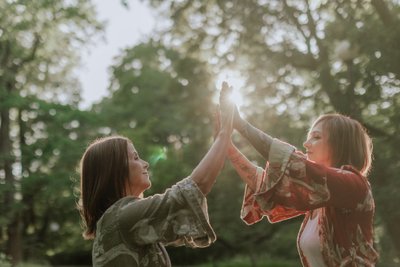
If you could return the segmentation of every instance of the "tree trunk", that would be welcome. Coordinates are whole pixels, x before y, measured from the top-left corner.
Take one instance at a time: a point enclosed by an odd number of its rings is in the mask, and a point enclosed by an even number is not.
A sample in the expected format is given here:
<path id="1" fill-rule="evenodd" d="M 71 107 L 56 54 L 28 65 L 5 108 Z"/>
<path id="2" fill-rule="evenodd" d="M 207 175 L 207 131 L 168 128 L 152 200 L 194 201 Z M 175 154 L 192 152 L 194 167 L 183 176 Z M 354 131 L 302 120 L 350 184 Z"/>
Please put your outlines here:
<path id="1" fill-rule="evenodd" d="M 22 261 L 22 222 L 21 218 L 22 218 L 21 214 L 18 210 L 14 217 L 14 219 L 8 226 L 7 232 L 8 234 L 8 240 L 7 255 L 12 258 L 11 259 L 12 266 L 15 266 Z"/>
<path id="2" fill-rule="evenodd" d="M 380 18 L 386 27 L 387 26 L 391 26 L 393 23 L 393 17 L 388 6 L 387 5 L 383 0 L 372 0 L 371 3 L 377 12 Z"/>
<path id="3" fill-rule="evenodd" d="M 12 172 L 12 166 L 13 162 L 10 132 L 10 114 L 9 109 L 6 107 L 1 110 L 1 134 L 2 140 L 0 149 L 1 161 L 1 167 L 3 168 L 5 175 L 5 183 L 4 204 L 5 213 L 10 214 L 12 218 L 7 226 L 7 234 L 8 236 L 6 253 L 12 260 L 13 267 L 22 260 L 21 219 L 20 211 L 16 210 L 14 194 L 15 192 L 15 178 Z"/>

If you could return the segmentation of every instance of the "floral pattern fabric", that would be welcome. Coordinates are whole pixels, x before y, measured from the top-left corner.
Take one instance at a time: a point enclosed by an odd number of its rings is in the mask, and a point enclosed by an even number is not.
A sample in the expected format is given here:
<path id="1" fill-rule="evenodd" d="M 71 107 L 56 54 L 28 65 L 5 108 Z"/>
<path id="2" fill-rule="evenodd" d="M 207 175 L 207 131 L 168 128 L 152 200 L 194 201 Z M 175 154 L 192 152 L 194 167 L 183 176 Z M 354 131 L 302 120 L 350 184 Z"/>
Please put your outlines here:
<path id="1" fill-rule="evenodd" d="M 166 245 L 197 247 L 207 247 L 217 239 L 209 222 L 206 199 L 192 179 L 186 178 L 169 189 L 164 193 L 141 199 L 130 197 L 123 198 L 115 203 L 106 211 L 98 222 L 92 253 L 93 266 L 100 267 L 122 267 L 126 266 L 133 267 L 155 267 L 172 266 L 169 257 L 164 247 Z"/>
<path id="2" fill-rule="evenodd" d="M 308 160 L 303 154 L 290 145 L 274 139 L 270 151 L 270 157 L 265 170 L 258 168 L 257 187 L 255 192 L 246 186 L 241 214 L 241 218 L 248 224 L 254 224 L 266 216 L 271 223 L 280 222 L 304 214 L 306 215 L 299 232 L 298 241 L 310 216 L 310 211 L 321 207 L 321 215 L 318 221 L 322 255 L 327 266 L 331 267 L 342 266 L 374 266 L 378 258 L 378 254 L 373 247 L 373 219 L 375 207 L 370 185 L 367 179 L 351 166 L 344 166 L 339 169 L 325 167 Z M 310 267 L 300 248 L 299 252 L 303 266 Z"/>

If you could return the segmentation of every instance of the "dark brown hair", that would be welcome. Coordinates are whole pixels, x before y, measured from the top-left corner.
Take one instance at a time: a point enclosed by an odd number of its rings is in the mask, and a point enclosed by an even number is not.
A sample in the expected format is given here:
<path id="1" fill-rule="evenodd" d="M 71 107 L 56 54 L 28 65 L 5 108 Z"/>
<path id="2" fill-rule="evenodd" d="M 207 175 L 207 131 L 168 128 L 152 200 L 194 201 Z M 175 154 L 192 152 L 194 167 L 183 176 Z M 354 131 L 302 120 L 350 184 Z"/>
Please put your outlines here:
<path id="1" fill-rule="evenodd" d="M 78 206 L 83 222 L 85 228 L 83 233 L 84 239 L 93 239 L 96 233 L 96 223 L 107 209 L 114 203 L 121 198 L 125 196 L 125 181 L 129 174 L 127 145 L 132 141 L 124 137 L 120 136 L 111 136 L 98 139 L 90 144 L 84 153 L 80 162 L 80 198 Z"/>
<path id="2" fill-rule="evenodd" d="M 357 121 L 347 116 L 339 114 L 326 114 L 321 116 L 313 123 L 313 127 L 319 123 L 323 123 L 322 127 L 328 135 L 328 142 L 331 154 L 333 167 L 339 168 L 344 165 L 350 165 L 360 171 L 363 175 L 367 175 L 370 169 L 372 161 L 372 142 L 364 127 Z"/>

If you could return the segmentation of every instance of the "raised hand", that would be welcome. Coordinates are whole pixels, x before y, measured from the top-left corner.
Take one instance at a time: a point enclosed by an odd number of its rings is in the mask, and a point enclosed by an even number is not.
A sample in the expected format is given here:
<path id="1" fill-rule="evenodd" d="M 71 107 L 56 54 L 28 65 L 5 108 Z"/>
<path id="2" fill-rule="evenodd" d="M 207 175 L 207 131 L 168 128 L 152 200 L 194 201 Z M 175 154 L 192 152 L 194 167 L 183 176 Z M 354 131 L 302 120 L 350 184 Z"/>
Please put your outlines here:
<path id="1" fill-rule="evenodd" d="M 229 83 L 223 82 L 219 100 L 220 104 L 220 107 L 222 115 L 224 116 L 224 113 L 233 108 L 233 126 L 236 130 L 240 129 L 244 122 L 239 113 L 238 110 L 237 106 L 230 100 L 230 96 L 232 92 L 232 87 L 231 87 L 227 84 Z"/>
<path id="2" fill-rule="evenodd" d="M 222 115 L 226 115 L 223 113 L 229 113 L 230 109 L 231 110 L 233 105 L 232 101 L 230 101 L 229 97 L 232 92 L 232 89 L 227 82 L 224 81 L 222 84 L 222 87 L 220 92 L 219 101 L 221 112 Z"/>
<path id="3" fill-rule="evenodd" d="M 232 132 L 233 122 L 234 109 L 235 107 L 233 103 L 228 99 L 232 89 L 228 84 L 229 83 L 223 82 L 222 87 L 220 93 L 219 101 L 220 103 L 220 111 L 221 109 L 220 118 L 221 130 L 227 130 L 229 133 Z"/>
<path id="4" fill-rule="evenodd" d="M 233 106 L 231 103 L 223 101 L 223 107 L 224 113 L 220 115 L 218 111 L 215 122 L 218 133 L 214 133 L 214 140 L 213 144 L 210 149 L 197 166 L 192 172 L 191 177 L 196 183 L 202 192 L 206 194 L 210 191 L 212 186 L 215 182 L 215 179 L 218 174 L 223 166 L 229 145 L 230 145 L 231 136 L 233 128 Z M 230 88 L 227 83 L 224 83 L 222 87 L 221 93 L 226 90 Z"/>

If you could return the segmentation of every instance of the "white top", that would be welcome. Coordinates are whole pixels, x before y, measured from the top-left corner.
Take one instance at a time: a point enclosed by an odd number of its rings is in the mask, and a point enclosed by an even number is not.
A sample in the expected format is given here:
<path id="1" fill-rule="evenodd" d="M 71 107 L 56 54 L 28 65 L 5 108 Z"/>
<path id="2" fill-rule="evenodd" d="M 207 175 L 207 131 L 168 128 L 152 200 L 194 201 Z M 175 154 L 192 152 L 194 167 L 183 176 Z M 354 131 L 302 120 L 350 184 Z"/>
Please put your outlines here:
<path id="1" fill-rule="evenodd" d="M 322 256 L 320 239 L 319 234 L 319 228 L 318 224 L 319 212 L 315 209 L 316 216 L 313 218 L 310 217 L 300 237 L 299 241 L 299 245 L 300 249 L 310 265 L 310 267 L 326 267 Z"/>

